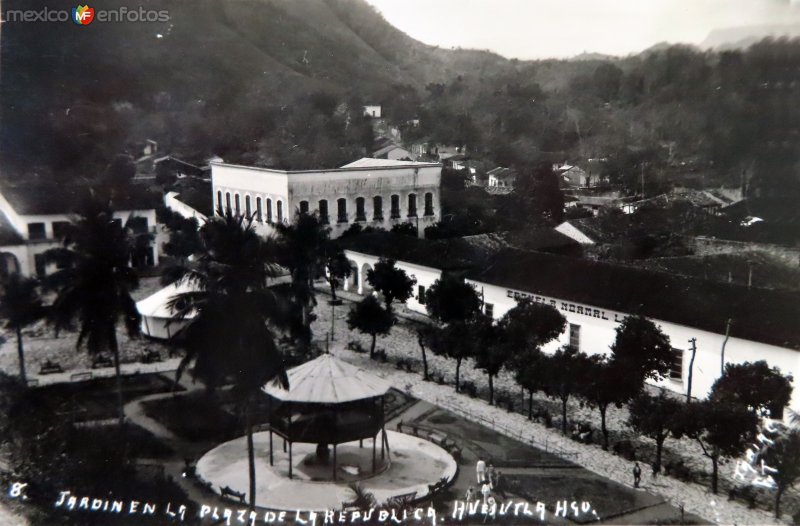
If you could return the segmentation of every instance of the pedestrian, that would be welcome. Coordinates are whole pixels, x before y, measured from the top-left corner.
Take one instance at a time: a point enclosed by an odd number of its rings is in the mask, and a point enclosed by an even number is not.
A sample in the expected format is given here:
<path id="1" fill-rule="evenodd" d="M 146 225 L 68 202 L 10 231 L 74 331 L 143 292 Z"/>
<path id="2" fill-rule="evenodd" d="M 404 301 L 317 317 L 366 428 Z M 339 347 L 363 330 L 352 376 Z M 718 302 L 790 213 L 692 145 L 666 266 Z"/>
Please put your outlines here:
<path id="1" fill-rule="evenodd" d="M 466 492 L 465 497 L 466 502 L 471 502 L 474 500 L 475 496 L 474 488 L 471 485 Z"/>
<path id="2" fill-rule="evenodd" d="M 634 488 L 638 488 L 640 483 L 641 477 L 641 468 L 638 462 L 636 462 L 634 468 L 633 467 L 634 484 Z"/>
<path id="3" fill-rule="evenodd" d="M 495 470 L 494 466 L 490 463 L 487 468 L 487 477 L 491 489 L 494 489 L 494 481 L 496 473 Z"/>
<path id="4" fill-rule="evenodd" d="M 483 497 L 483 503 L 486 504 L 491 493 L 491 488 L 489 483 L 488 480 L 484 480 L 482 485 L 481 488 L 481 493 Z"/>
<path id="5" fill-rule="evenodd" d="M 494 491 L 498 493 L 501 497 L 505 499 L 506 497 L 503 487 L 504 480 L 503 479 L 502 472 L 498 471 L 495 476 L 494 485 Z"/>
<path id="6" fill-rule="evenodd" d="M 478 485 L 482 483 L 486 477 L 486 462 L 480 457 L 476 465 L 476 477 Z"/>

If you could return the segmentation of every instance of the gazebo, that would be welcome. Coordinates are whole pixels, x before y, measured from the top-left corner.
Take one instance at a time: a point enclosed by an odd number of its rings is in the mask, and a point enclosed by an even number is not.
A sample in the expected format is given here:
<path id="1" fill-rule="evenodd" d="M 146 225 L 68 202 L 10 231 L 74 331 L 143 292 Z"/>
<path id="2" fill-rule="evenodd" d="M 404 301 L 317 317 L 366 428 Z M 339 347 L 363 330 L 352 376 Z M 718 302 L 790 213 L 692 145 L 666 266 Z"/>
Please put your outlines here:
<path id="1" fill-rule="evenodd" d="M 328 462 L 328 444 L 333 446 L 333 480 L 337 479 L 337 445 L 357 440 L 363 445 L 363 438 L 372 438 L 372 470 L 374 475 L 376 468 L 376 438 L 380 434 L 382 460 L 389 447 L 384 424 L 384 396 L 391 386 L 387 382 L 355 366 L 339 360 L 330 354 L 323 354 L 288 371 L 289 390 L 270 384 L 263 387 L 270 405 L 269 432 L 270 465 L 273 465 L 273 433 L 284 439 L 284 452 L 288 441 L 289 467 L 289 478 L 292 479 L 292 442 L 317 444 L 317 459 L 324 463 Z"/>

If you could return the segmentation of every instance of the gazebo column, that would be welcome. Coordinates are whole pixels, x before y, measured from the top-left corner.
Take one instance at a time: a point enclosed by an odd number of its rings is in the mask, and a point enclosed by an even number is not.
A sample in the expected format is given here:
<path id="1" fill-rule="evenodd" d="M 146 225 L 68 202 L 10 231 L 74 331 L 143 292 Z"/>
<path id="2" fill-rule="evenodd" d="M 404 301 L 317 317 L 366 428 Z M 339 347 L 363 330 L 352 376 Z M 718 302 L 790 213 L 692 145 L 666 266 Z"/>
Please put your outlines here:
<path id="1" fill-rule="evenodd" d="M 337 444 L 333 444 L 333 480 L 336 481 L 337 479 Z"/>
<path id="2" fill-rule="evenodd" d="M 377 434 L 372 437 L 373 444 L 372 451 L 372 469 L 373 475 L 375 474 L 376 470 L 376 448 Z"/>
<path id="3" fill-rule="evenodd" d="M 292 479 L 292 470 L 293 466 L 292 455 L 292 443 L 290 440 L 288 448 L 289 458 L 289 478 Z"/>
<path id="4" fill-rule="evenodd" d="M 270 466 L 274 466 L 273 451 L 273 433 L 271 427 L 270 428 L 269 435 L 269 439 L 270 459 Z"/>

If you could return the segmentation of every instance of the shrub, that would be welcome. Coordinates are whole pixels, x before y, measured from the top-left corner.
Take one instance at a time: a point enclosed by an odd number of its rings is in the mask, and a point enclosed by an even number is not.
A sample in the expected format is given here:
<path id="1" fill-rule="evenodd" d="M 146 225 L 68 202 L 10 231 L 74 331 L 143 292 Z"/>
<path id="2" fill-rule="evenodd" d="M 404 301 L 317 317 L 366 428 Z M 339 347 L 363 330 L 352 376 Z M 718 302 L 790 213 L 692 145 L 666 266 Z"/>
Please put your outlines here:
<path id="1" fill-rule="evenodd" d="M 355 340 L 351 340 L 348 344 L 349 349 L 355 352 L 360 354 L 364 354 L 368 352 L 361 344 L 361 343 Z"/>
<path id="2" fill-rule="evenodd" d="M 683 460 L 679 459 L 666 463 L 664 468 L 665 474 L 670 475 L 680 480 L 687 482 L 693 481 L 694 477 L 691 469 L 687 466 Z"/>
<path id="3" fill-rule="evenodd" d="M 616 443 L 613 447 L 614 453 L 628 460 L 636 460 L 636 452 L 634 444 L 629 440 L 621 440 Z"/>
<path id="4" fill-rule="evenodd" d="M 383 363 L 385 363 L 388 361 L 388 357 L 384 349 L 380 349 L 375 351 L 374 355 L 374 359 Z"/>
<path id="5" fill-rule="evenodd" d="M 461 385 L 461 390 L 469 396 L 473 398 L 477 396 L 478 392 L 476 385 L 472 382 L 468 381 L 464 381 Z"/>
<path id="6" fill-rule="evenodd" d="M 406 368 L 407 364 L 406 360 L 404 358 L 400 358 L 402 359 L 397 360 L 396 364 L 396 368 L 399 370 Z"/>

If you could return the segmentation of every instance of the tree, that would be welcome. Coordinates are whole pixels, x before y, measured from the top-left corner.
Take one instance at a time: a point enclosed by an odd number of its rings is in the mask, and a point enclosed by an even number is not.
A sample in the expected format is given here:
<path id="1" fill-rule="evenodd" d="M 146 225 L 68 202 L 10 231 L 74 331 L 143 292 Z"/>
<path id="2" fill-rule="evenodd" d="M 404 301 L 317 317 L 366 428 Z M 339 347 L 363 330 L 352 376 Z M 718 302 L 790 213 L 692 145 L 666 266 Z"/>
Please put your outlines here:
<path id="1" fill-rule="evenodd" d="M 792 376 L 783 376 L 777 367 L 770 368 L 766 361 L 761 360 L 753 363 L 747 362 L 740 364 L 726 364 L 724 374 L 716 380 L 711 389 L 710 399 L 720 403 L 737 405 L 747 409 L 759 417 L 766 409 L 772 418 L 781 418 L 784 409 L 789 403 L 793 389 L 791 384 Z"/>
<path id="2" fill-rule="evenodd" d="M 336 292 L 336 288 L 340 285 L 341 281 L 346 279 L 351 275 L 352 271 L 351 264 L 344 253 L 340 248 L 331 247 L 327 253 L 325 262 L 326 274 L 326 280 L 330 287 L 332 299 L 333 303 L 337 301 Z"/>
<path id="3" fill-rule="evenodd" d="M 793 486 L 800 478 L 800 428 L 792 427 L 783 429 L 774 440 L 774 444 L 770 446 L 766 453 L 767 464 L 777 471 L 772 475 L 776 485 L 775 503 L 774 507 L 775 517 L 779 519 L 781 515 L 780 508 L 781 498 L 785 491 Z"/>
<path id="4" fill-rule="evenodd" d="M 726 457 L 734 457 L 742 454 L 755 433 L 756 425 L 756 417 L 750 412 L 740 407 L 724 405 L 709 400 L 683 405 L 672 432 L 675 438 L 680 438 L 684 435 L 697 441 L 706 457 L 712 461 L 712 491 L 715 495 L 718 490 L 718 470 L 720 459 Z"/>
<path id="5" fill-rule="evenodd" d="M 196 218 L 186 218 L 166 208 L 159 210 L 159 221 L 166 225 L 169 231 L 169 241 L 164 244 L 164 253 L 180 260 L 184 260 L 198 251 L 201 247 L 199 232 L 199 224 Z"/>
<path id="6" fill-rule="evenodd" d="M 584 381 L 580 389 L 580 393 L 584 398 L 589 406 L 597 408 L 601 417 L 601 430 L 603 438 L 603 449 L 608 449 L 609 441 L 609 434 L 606 424 L 607 408 L 613 404 L 620 407 L 633 396 L 640 391 L 641 387 L 632 382 L 626 382 L 625 371 L 616 363 L 602 355 L 595 355 L 588 358 L 585 365 Z"/>
<path id="7" fill-rule="evenodd" d="M 487 374 L 489 390 L 489 403 L 493 406 L 494 398 L 494 379 L 510 359 L 512 351 L 511 347 L 505 344 L 502 337 L 502 327 L 494 323 L 490 317 L 480 314 L 474 320 L 474 337 L 476 366 Z"/>
<path id="8" fill-rule="evenodd" d="M 126 188 L 130 184 L 134 177 L 136 172 L 136 166 L 131 156 L 126 154 L 118 154 L 113 160 L 108 167 L 106 176 L 108 182 L 114 189 L 118 190 Z"/>
<path id="9" fill-rule="evenodd" d="M 475 352 L 475 346 L 473 338 L 473 334 L 474 328 L 470 320 L 466 322 L 455 322 L 435 330 L 430 342 L 430 346 L 435 354 L 456 360 L 455 385 L 456 392 L 460 391 L 460 370 L 463 360 L 474 356 Z"/>
<path id="10" fill-rule="evenodd" d="M 193 363 L 192 374 L 203 381 L 211 392 L 224 381 L 232 381 L 237 405 L 244 416 L 249 466 L 249 503 L 252 510 L 255 506 L 255 458 L 253 439 L 253 414 L 257 396 L 266 382 L 275 381 L 288 389 L 288 381 L 282 356 L 276 344 L 273 328 L 285 329 L 287 300 L 277 289 L 268 287 L 268 280 L 279 275 L 280 267 L 268 258 L 269 251 L 265 243 L 252 227 L 252 219 L 233 215 L 229 210 L 224 216 L 211 218 L 201 229 L 202 250 L 191 265 L 176 269 L 174 277 L 186 280 L 193 290 L 175 296 L 169 303 L 183 319 L 192 315 L 192 321 L 186 330 L 184 342 L 187 352 L 176 373 L 178 380 L 186 367 Z"/>
<path id="11" fill-rule="evenodd" d="M 300 305 L 302 318 L 300 339 L 305 343 L 310 343 L 311 337 L 310 325 L 314 318 L 312 312 L 316 302 L 313 282 L 316 276 L 323 274 L 323 270 L 326 264 L 326 256 L 330 242 L 330 229 L 321 222 L 316 214 L 298 212 L 293 223 L 287 225 L 276 222 L 275 227 L 278 233 L 277 261 L 289 269 L 292 279 L 292 290 L 296 304 Z"/>
<path id="12" fill-rule="evenodd" d="M 627 383 L 643 386 L 645 379 L 660 379 L 668 374 L 672 364 L 672 348 L 668 337 L 651 321 L 640 315 L 632 315 L 624 318 L 616 329 L 616 338 L 611 347 L 612 353 L 612 360 L 623 370 Z"/>
<path id="13" fill-rule="evenodd" d="M 558 337 L 564 330 L 567 321 L 558 310 L 551 306 L 535 302 L 528 298 L 523 298 L 498 321 L 502 343 L 515 371 L 517 382 L 528 391 L 529 405 L 529 419 L 532 418 L 533 392 L 543 388 L 542 368 L 539 360 L 544 360 L 541 347 Z"/>
<path id="14" fill-rule="evenodd" d="M 417 328 L 417 341 L 421 351 L 423 367 L 423 379 L 427 380 L 429 379 L 426 347 L 429 347 L 431 342 L 435 335 L 437 328 L 429 325 L 424 325 Z"/>
<path id="15" fill-rule="evenodd" d="M 78 349 L 85 344 L 89 354 L 96 355 L 108 350 L 113 354 L 117 387 L 117 402 L 120 428 L 124 422 L 123 402 L 119 350 L 116 327 L 119 322 L 123 323 L 129 335 L 137 336 L 140 329 L 140 316 L 130 292 L 138 286 L 138 277 L 129 264 L 133 247 L 131 235 L 114 218 L 113 210 L 105 204 L 95 200 L 87 204 L 72 227 L 63 247 L 47 251 L 47 260 L 57 260 L 62 268 L 46 278 L 45 284 L 48 288 L 56 290 L 57 295 L 50 309 L 51 319 L 57 330 L 72 328 L 74 320 L 78 322 L 79 334 L 76 345 Z"/>
<path id="16" fill-rule="evenodd" d="M 417 280 L 411 278 L 401 269 L 396 268 L 394 260 L 381 258 L 375 266 L 367 272 L 367 280 L 374 289 L 382 294 L 385 302 L 387 311 L 391 311 L 391 305 L 396 300 L 402 303 L 409 299 L 412 295 L 412 289 Z"/>
<path id="17" fill-rule="evenodd" d="M 20 378 L 23 384 L 27 383 L 26 375 L 22 332 L 23 328 L 40 319 L 43 315 L 42 301 L 38 292 L 38 282 L 34 279 L 24 277 L 18 273 L 12 273 L 2 282 L 0 292 L 0 318 L 4 319 L 6 329 L 15 331 L 16 335 L 20 374 Z"/>
<path id="18" fill-rule="evenodd" d="M 560 400 L 562 407 L 562 433 L 567 434 L 567 405 L 570 397 L 578 393 L 584 382 L 587 367 L 588 357 L 571 346 L 564 346 L 551 355 L 545 355 L 541 363 L 543 370 L 542 374 L 544 390 L 547 395 Z"/>
<path id="19" fill-rule="evenodd" d="M 432 319 L 442 324 L 463 323 L 472 318 L 480 311 L 481 302 L 473 286 L 449 274 L 445 274 L 434 282 L 426 292 L 425 297 L 425 304 L 427 312 Z"/>
<path id="20" fill-rule="evenodd" d="M 663 445 L 664 441 L 670 436 L 675 422 L 682 409 L 682 405 L 675 399 L 662 392 L 657 396 L 651 396 L 643 393 L 633 399 L 628 406 L 629 414 L 628 424 L 638 433 L 653 439 L 656 443 L 656 456 L 654 466 L 654 473 L 660 473 Z"/>
<path id="21" fill-rule="evenodd" d="M 363 333 L 368 334 L 372 337 L 370 352 L 370 358 L 374 357 L 377 336 L 388 334 L 394 322 L 394 318 L 390 311 L 383 308 L 376 297 L 372 295 L 368 295 L 358 303 L 356 303 L 348 314 L 347 320 L 348 326 L 351 330 L 356 329 Z"/>

